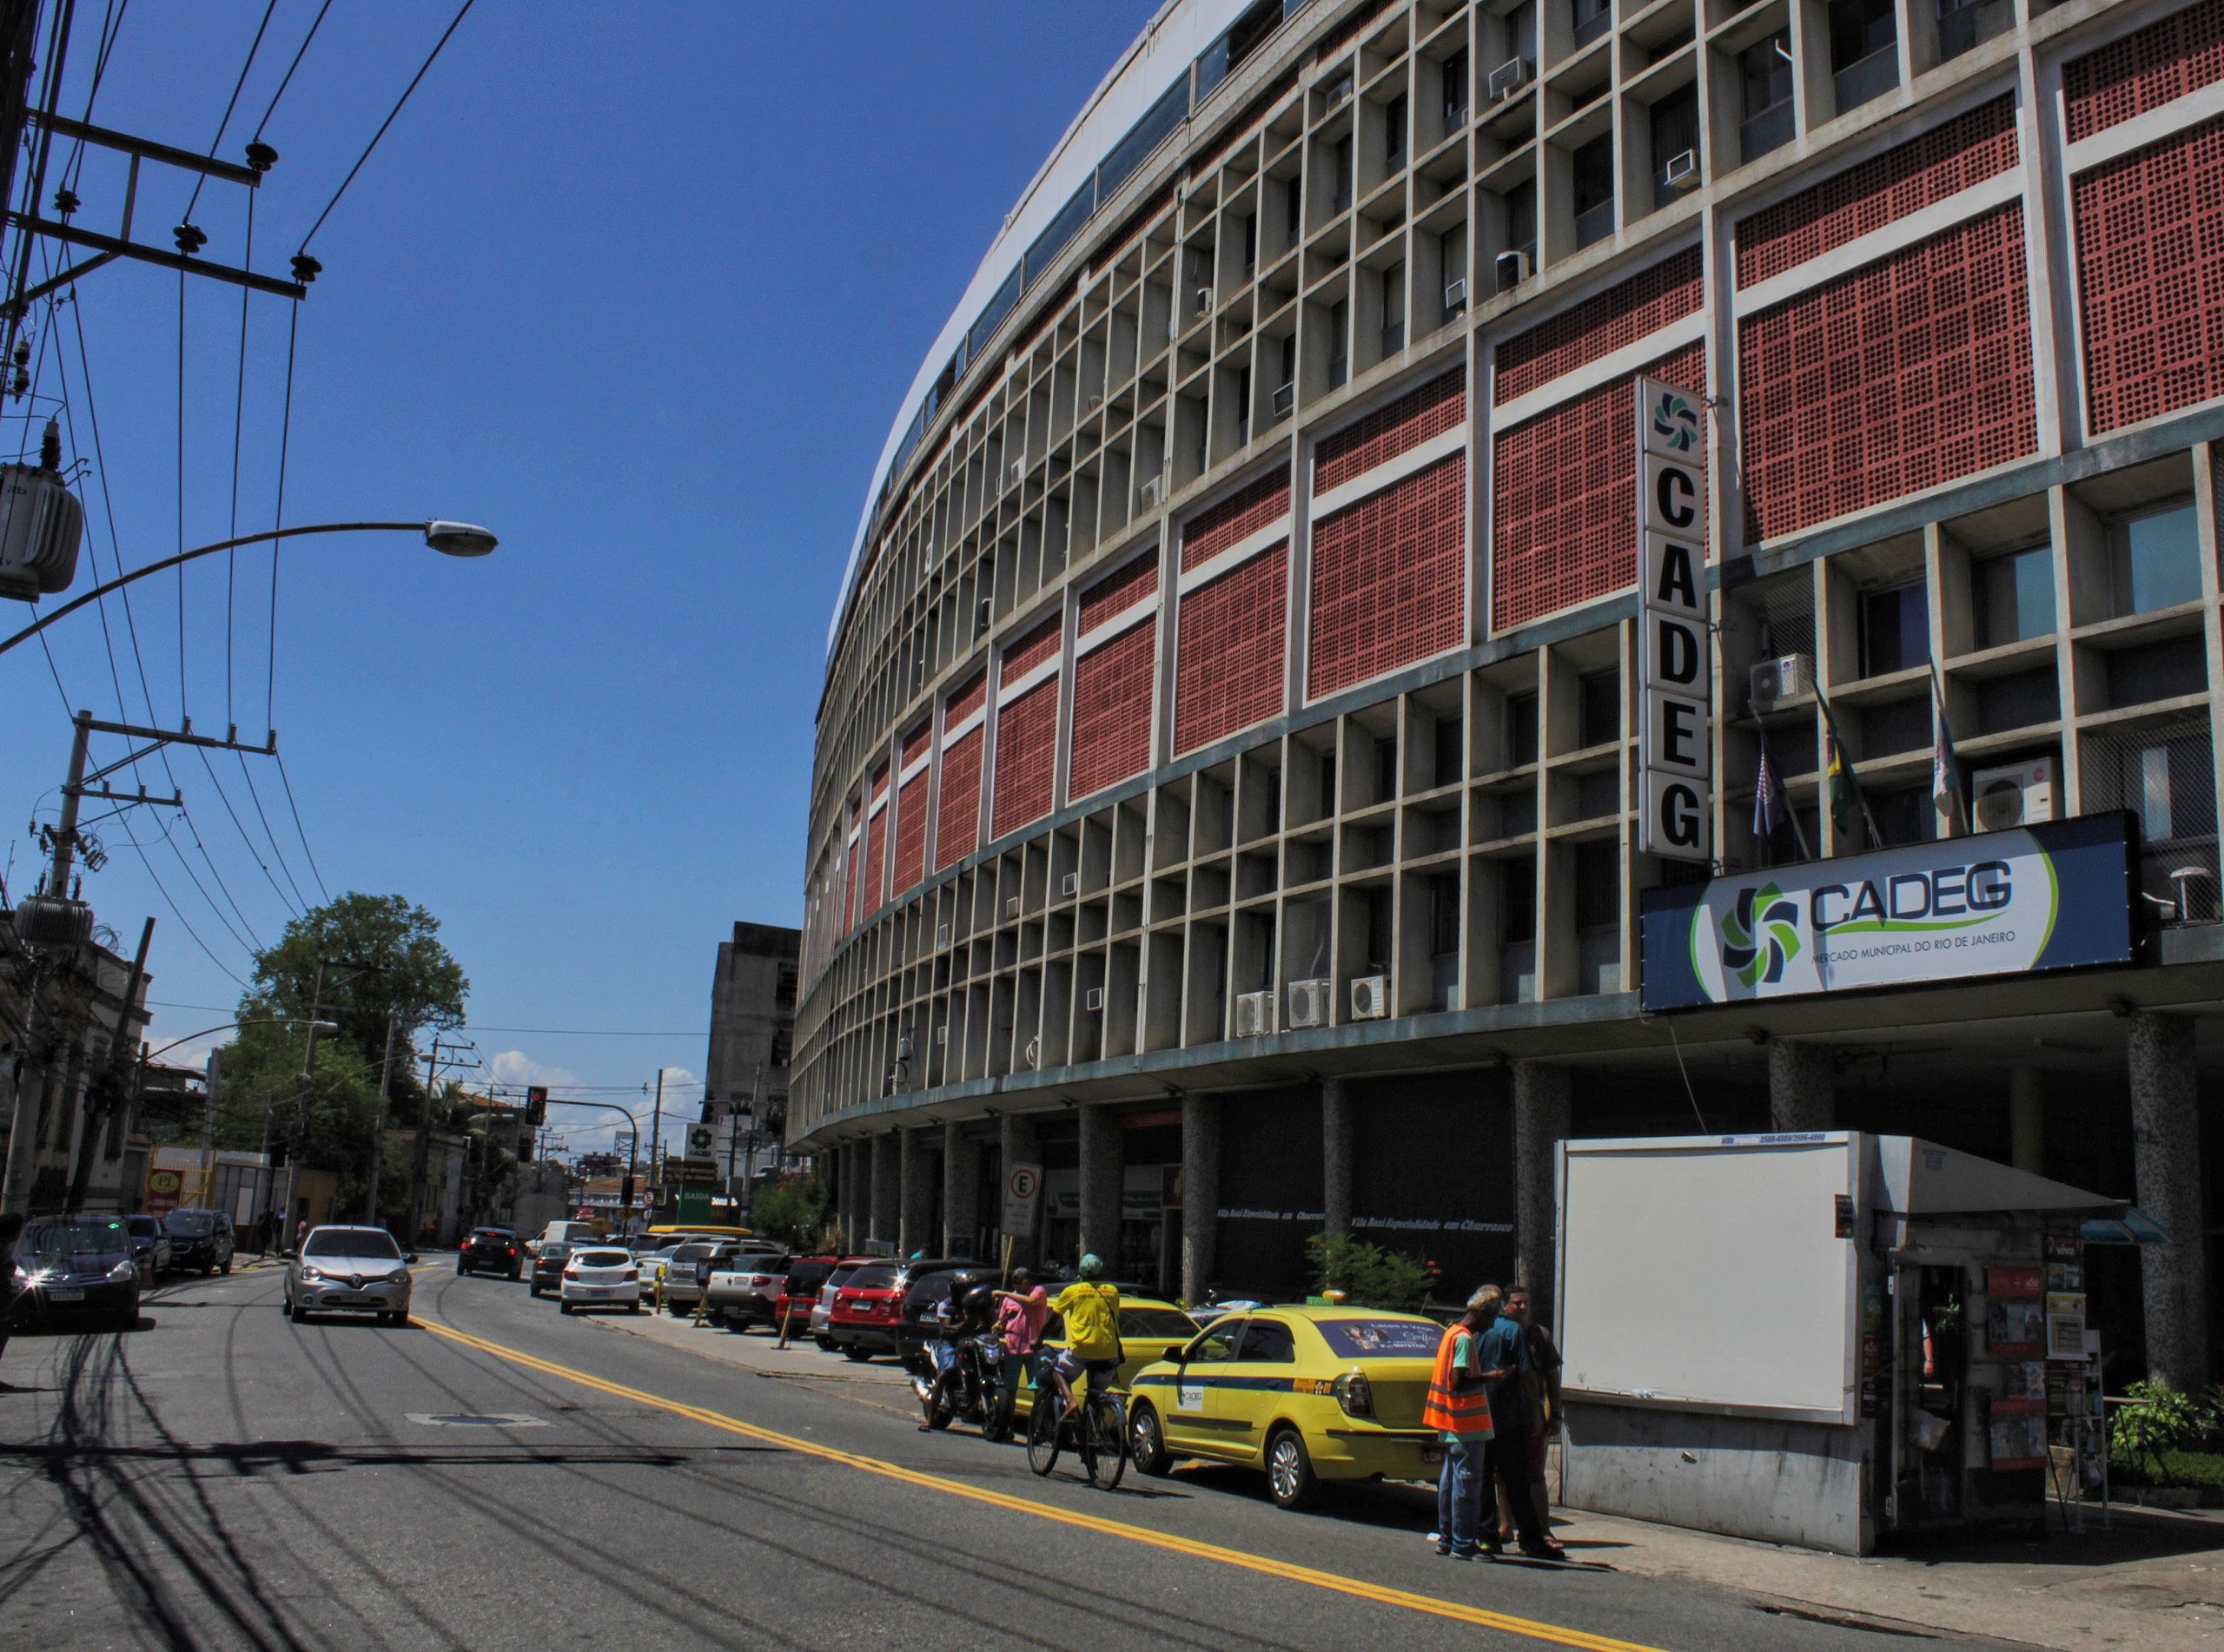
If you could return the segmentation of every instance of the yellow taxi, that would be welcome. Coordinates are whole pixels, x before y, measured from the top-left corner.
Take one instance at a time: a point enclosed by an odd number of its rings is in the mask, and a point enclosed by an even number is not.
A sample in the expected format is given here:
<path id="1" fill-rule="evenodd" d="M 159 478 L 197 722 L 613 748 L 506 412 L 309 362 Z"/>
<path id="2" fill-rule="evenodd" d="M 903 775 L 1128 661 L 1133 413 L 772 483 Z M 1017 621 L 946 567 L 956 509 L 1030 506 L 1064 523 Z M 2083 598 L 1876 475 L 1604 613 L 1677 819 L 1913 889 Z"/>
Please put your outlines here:
<path id="1" fill-rule="evenodd" d="M 1130 1442 L 1135 1463 L 1144 1473 L 1163 1477 L 1182 1459 L 1195 1458 L 1264 1469 L 1274 1503 L 1287 1510 L 1313 1502 L 1323 1480 L 1380 1479 L 1434 1483 L 1443 1460 L 1440 1442 L 1420 1421 L 1443 1326 L 1418 1315 L 1360 1308 L 1290 1306 L 1228 1313 L 1166 1358 L 1139 1371 L 1129 1384 Z"/>
<path id="2" fill-rule="evenodd" d="M 1165 1359 L 1199 1334 L 1199 1325 L 1177 1305 L 1159 1298 L 1123 1295 L 1119 1316 L 1122 1350 L 1126 1357 L 1118 1371 L 1118 1386 L 1129 1388 L 1143 1368 Z M 1052 1312 L 1046 1320 L 1041 1346 L 1045 1357 L 1069 1345 L 1062 1316 Z M 1014 1417 L 1023 1417 L 1029 1413 L 1032 1389 L 1029 1377 L 1023 1371 L 1015 1400 Z"/>

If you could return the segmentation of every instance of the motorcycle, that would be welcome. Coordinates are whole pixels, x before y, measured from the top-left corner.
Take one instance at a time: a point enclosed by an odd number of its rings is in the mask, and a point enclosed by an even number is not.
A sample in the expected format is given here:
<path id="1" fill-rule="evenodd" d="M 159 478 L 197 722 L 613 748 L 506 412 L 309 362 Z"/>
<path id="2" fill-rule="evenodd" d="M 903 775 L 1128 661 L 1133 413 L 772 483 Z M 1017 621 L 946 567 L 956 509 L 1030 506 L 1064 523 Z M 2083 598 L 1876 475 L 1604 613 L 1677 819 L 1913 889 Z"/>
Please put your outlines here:
<path id="1" fill-rule="evenodd" d="M 999 1338 L 990 1332 L 955 1340 L 941 1340 L 929 1345 L 930 1375 L 914 1379 L 914 1388 L 921 1402 L 925 1427 L 939 1431 L 959 1420 L 974 1423 L 990 1438 L 1009 1434 L 1009 1417 L 1003 1415 L 1003 1361 L 1006 1356 Z"/>

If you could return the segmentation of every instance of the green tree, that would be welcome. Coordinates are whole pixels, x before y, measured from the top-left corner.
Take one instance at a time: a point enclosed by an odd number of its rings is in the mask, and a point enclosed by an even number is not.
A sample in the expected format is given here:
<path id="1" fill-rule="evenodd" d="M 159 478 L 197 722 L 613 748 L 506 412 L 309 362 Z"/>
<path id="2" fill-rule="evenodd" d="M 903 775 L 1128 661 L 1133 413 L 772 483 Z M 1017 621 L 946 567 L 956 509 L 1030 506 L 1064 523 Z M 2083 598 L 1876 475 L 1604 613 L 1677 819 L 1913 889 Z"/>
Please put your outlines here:
<path id="1" fill-rule="evenodd" d="M 1422 1259 L 1388 1250 L 1347 1235 L 1314 1235 L 1307 1241 L 1307 1255 L 1314 1271 L 1316 1292 L 1341 1292 L 1346 1305 L 1417 1313 L 1422 1307 L 1437 1273 L 1436 1266 Z"/>
<path id="2" fill-rule="evenodd" d="M 756 1230 L 798 1250 L 814 1243 L 824 1227 L 830 1202 L 827 1188 L 814 1177 L 798 1173 L 773 1180 L 755 1192 L 751 1207 L 751 1225 Z"/>

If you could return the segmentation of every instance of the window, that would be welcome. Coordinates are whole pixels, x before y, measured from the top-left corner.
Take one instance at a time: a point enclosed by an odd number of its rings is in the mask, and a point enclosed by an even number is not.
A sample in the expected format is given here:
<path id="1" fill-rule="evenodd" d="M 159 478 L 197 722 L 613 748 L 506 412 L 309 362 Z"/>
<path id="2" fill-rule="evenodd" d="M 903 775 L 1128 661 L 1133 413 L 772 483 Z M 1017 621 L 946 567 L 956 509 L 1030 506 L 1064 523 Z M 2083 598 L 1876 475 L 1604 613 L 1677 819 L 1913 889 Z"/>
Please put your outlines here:
<path id="1" fill-rule="evenodd" d="M 1404 348 L 1406 327 L 1406 264 L 1400 260 L 1386 268 L 1380 274 L 1380 301 L 1383 321 L 1381 332 L 1382 354 L 1386 357 L 1396 354 Z"/>
<path id="2" fill-rule="evenodd" d="M 1738 58 L 1741 102 L 1740 162 L 1749 162 L 1789 142 L 1793 135 L 1793 66 L 1787 30 L 1781 30 L 1741 52 Z"/>
<path id="3" fill-rule="evenodd" d="M 1611 0 L 1571 0 L 1572 43 L 1574 48 L 1579 49 L 1604 35 L 1612 24 Z"/>
<path id="4" fill-rule="evenodd" d="M 1919 581 L 1865 593 L 1859 600 L 1862 676 L 1873 677 L 1928 663 L 1930 656 L 1925 586 Z"/>
<path id="5" fill-rule="evenodd" d="M 1268 1320 L 1248 1321 L 1238 1355 L 1240 1361 L 1246 1363 L 1291 1364 L 1295 1362 L 1294 1337 L 1288 1325 Z"/>
<path id="6" fill-rule="evenodd" d="M 1537 56 L 1535 30 L 1536 12 L 1534 0 L 1525 0 L 1506 13 L 1505 25 L 1512 56 L 1521 60 L 1533 71 Z"/>
<path id="7" fill-rule="evenodd" d="M 1440 263 L 1444 281 L 1442 320 L 1447 322 L 1466 312 L 1468 298 L 1466 285 L 1467 266 L 1467 227 L 1464 221 L 1444 232 L 1439 241 Z"/>
<path id="8" fill-rule="evenodd" d="M 1391 98 L 1384 107 L 1386 170 L 1394 172 L 1405 166 L 1407 156 L 1408 101 L 1405 95 L 1400 94 Z"/>
<path id="9" fill-rule="evenodd" d="M 1248 278 L 1255 270 L 1258 258 L 1259 241 L 1257 214 L 1253 213 L 1245 215 L 1241 221 L 1241 242 L 1244 274 Z"/>
<path id="10" fill-rule="evenodd" d="M 1460 928 L 1460 907 L 1458 874 L 1433 876 L 1428 883 L 1430 951 L 1433 958 L 1457 955 Z"/>
<path id="11" fill-rule="evenodd" d="M 2056 624 L 2051 548 L 2041 545 L 1981 560 L 1973 568 L 1976 645 L 1982 650 L 2051 634 Z"/>
<path id="12" fill-rule="evenodd" d="M 1576 247 L 1588 246 L 1612 234 L 1614 228 L 1613 184 L 1614 153 L 1611 133 L 1587 142 L 1573 152 L 1572 161 Z"/>
<path id="13" fill-rule="evenodd" d="M 1238 448 L 1248 444 L 1249 439 L 1252 398 L 1252 370 L 1248 365 L 1237 368 L 1234 375 L 1235 439 Z"/>
<path id="14" fill-rule="evenodd" d="M 1287 233 L 1292 241 L 1301 237 L 1303 228 L 1303 193 L 1301 175 L 1294 174 L 1284 181 L 1284 207 Z"/>
<path id="15" fill-rule="evenodd" d="M 1348 360 L 1349 317 L 1347 302 L 1340 299 L 1330 306 L 1328 315 L 1329 347 L 1328 371 L 1328 387 L 1332 390 L 1344 385 L 1348 376 Z"/>
<path id="16" fill-rule="evenodd" d="M 1501 862 L 1502 939 L 1508 943 L 1532 941 L 1535 935 L 1535 862 L 1532 856 L 1524 855 Z"/>
<path id="17" fill-rule="evenodd" d="M 1354 149 L 1352 138 L 1348 135 L 1335 141 L 1332 150 L 1331 167 L 1334 194 L 1331 207 L 1334 212 L 1340 212 L 1350 207 L 1353 202 Z"/>
<path id="18" fill-rule="evenodd" d="M 2109 571 L 2113 613 L 2119 617 L 2148 611 L 2199 599 L 2201 594 L 2199 537 L 2194 506 L 2189 500 L 2119 519 L 2110 526 L 2108 538 Z"/>
<path id="19" fill-rule="evenodd" d="M 1516 767 L 1537 762 L 1539 752 L 1537 715 L 1538 701 L 1534 691 L 1525 691 L 1509 696 L 1506 704 L 1508 763 Z"/>
<path id="20" fill-rule="evenodd" d="M 1666 206 L 1698 183 L 1698 127 L 1696 85 L 1688 85 L 1658 101 L 1651 110 L 1651 150 L 1654 175 L 1654 205 Z"/>
<path id="21" fill-rule="evenodd" d="M 1297 336 L 1293 333 L 1283 336 L 1280 342 L 1280 379 L 1278 393 L 1293 391 L 1296 372 Z M 1287 412 L 1286 407 L 1279 410 Z"/>
<path id="22" fill-rule="evenodd" d="M 1259 0 L 1198 57 L 1195 68 L 1196 97 L 1201 101 L 1217 87 L 1281 23 L 1284 10 L 1281 0 Z"/>
<path id="23" fill-rule="evenodd" d="M 1521 263 L 1531 270 L 1535 267 L 1537 238 L 1534 180 L 1526 180 L 1507 189 L 1503 197 L 1506 227 L 1506 250 L 1520 254 Z M 1509 271 L 1499 285 L 1499 291 L 1507 290 L 1519 276 Z"/>
<path id="24" fill-rule="evenodd" d="M 1470 75 L 1468 54 L 1464 48 L 1446 57 L 1440 68 L 1444 127 L 1448 136 L 1466 126 L 1470 108 Z"/>
<path id="25" fill-rule="evenodd" d="M 2005 31 L 2014 23 L 2014 8 L 2007 0 L 1936 0 L 1940 61 L 1947 61 Z"/>
<path id="26" fill-rule="evenodd" d="M 1893 0 L 1833 0 L 1830 10 L 1830 48 L 1837 111 L 1842 113 L 1883 94 L 1898 83 L 1896 22 Z"/>
<path id="27" fill-rule="evenodd" d="M 1238 1320 L 1215 1323 L 1185 1351 L 1184 1359 L 1189 1363 L 1223 1363 L 1232 1360 L 1236 1339 L 1248 1321 Z"/>
<path id="28" fill-rule="evenodd" d="M 1433 729 L 1433 755 L 1434 783 L 1438 786 L 1447 785 L 1466 776 L 1466 766 L 1464 743 L 1465 723 L 1455 708 L 1434 722 Z"/>
<path id="29" fill-rule="evenodd" d="M 1897 846 L 1929 841 L 1936 836 L 1937 807 L 1927 784 L 1919 786 L 1872 790 L 1864 794 L 1883 845 Z"/>
<path id="30" fill-rule="evenodd" d="M 1585 748 L 1608 743 L 1621 738 L 1620 676 L 1618 669 L 1612 668 L 1580 677 L 1578 683 L 1579 707 L 1579 744 Z"/>
<path id="31" fill-rule="evenodd" d="M 1576 920 L 1579 931 L 1618 930 L 1621 904 L 1619 892 L 1620 859 L 1619 843 L 1612 839 L 1577 844 L 1574 861 Z"/>

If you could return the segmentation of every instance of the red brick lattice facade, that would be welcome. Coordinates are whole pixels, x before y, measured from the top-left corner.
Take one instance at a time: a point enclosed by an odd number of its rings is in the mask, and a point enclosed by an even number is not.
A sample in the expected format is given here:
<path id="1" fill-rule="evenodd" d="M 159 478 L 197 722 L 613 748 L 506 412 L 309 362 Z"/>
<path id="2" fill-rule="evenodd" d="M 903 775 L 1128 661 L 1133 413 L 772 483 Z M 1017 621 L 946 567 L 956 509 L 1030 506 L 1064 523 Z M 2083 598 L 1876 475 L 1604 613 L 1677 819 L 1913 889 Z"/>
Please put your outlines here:
<path id="1" fill-rule="evenodd" d="M 1317 698 L 1461 644 L 1466 638 L 1466 465 L 1464 454 L 1454 454 L 1316 524 L 1313 540 L 1307 698 Z"/>
<path id="2" fill-rule="evenodd" d="M 1290 489 L 1287 472 L 1278 470 L 1252 483 L 1191 518 L 1183 528 L 1181 567 L 1186 572 L 1278 521 L 1289 513 Z"/>
<path id="3" fill-rule="evenodd" d="M 2074 142 L 2133 118 L 2224 77 L 2224 0 L 2205 0 L 2065 64 L 2062 74 L 2067 136 Z"/>
<path id="4" fill-rule="evenodd" d="M 1322 439 L 1315 449 L 1314 492 L 1327 492 L 1462 425 L 1466 416 L 1464 371 L 1439 377 Z"/>
<path id="5" fill-rule="evenodd" d="M 1612 352 L 1632 345 L 1671 322 L 1698 312 L 1702 300 L 1701 252 L 1696 246 L 1635 275 L 1499 345 L 1495 354 L 1494 404 L 1501 406 Z"/>
<path id="6" fill-rule="evenodd" d="M 983 730 L 977 724 L 970 732 L 943 747 L 941 761 L 941 790 L 937 811 L 935 868 L 937 872 L 958 862 L 975 850 L 978 828 Z"/>
<path id="7" fill-rule="evenodd" d="M 1145 620 L 1076 660 L 1069 796 L 1076 801 L 1142 772 L 1150 764 L 1156 621 Z"/>
<path id="8" fill-rule="evenodd" d="M 1284 697 L 1287 547 L 1285 543 L 1246 560 L 1239 566 L 1180 598 L 1175 715 L 1175 751 L 1188 752 L 1281 712 Z"/>
<path id="9" fill-rule="evenodd" d="M 1001 836 L 1049 813 L 1053 805 L 1060 682 L 1055 676 L 1002 706 L 999 711 L 991 836 Z"/>

